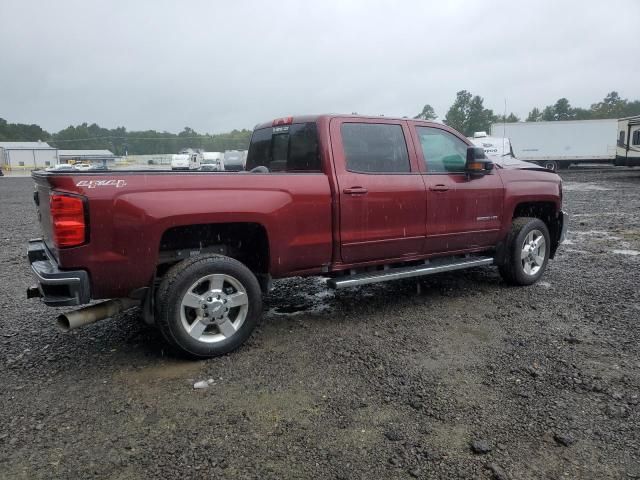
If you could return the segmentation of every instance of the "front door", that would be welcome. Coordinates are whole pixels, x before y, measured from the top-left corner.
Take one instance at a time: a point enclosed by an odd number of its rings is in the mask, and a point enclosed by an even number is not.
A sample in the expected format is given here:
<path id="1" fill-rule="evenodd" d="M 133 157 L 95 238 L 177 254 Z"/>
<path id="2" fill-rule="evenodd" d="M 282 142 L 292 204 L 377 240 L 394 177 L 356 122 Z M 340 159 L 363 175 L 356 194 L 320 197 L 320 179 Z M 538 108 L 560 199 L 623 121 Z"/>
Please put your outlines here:
<path id="1" fill-rule="evenodd" d="M 344 263 L 354 263 L 416 256 L 422 253 L 425 235 L 426 195 L 423 181 L 417 167 L 417 159 L 409 137 L 407 122 L 378 119 L 360 119 L 356 121 L 345 118 L 334 118 L 330 128 L 334 161 L 339 189 L 340 231 L 341 258 Z"/>
<path id="2" fill-rule="evenodd" d="M 423 157 L 425 168 L 424 179 L 427 191 L 427 214 L 425 252 L 430 253 L 456 252 L 474 248 L 494 246 L 497 242 L 502 219 L 504 188 L 500 177 L 494 170 L 481 177 L 470 177 L 465 173 L 466 153 L 468 145 L 459 137 L 441 128 L 435 127 L 415 126 L 415 133 L 421 151 L 417 154 Z"/>

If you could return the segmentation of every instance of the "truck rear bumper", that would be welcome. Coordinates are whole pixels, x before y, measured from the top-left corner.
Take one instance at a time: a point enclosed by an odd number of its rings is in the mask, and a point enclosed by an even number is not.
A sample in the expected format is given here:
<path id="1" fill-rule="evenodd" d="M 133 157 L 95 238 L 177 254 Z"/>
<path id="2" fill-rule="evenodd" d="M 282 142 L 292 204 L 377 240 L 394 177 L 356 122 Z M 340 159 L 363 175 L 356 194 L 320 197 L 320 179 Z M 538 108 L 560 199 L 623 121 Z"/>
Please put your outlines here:
<path id="1" fill-rule="evenodd" d="M 88 272 L 82 270 L 64 271 L 60 270 L 57 263 L 48 250 L 42 239 L 29 240 L 28 247 L 28 258 L 33 272 L 38 281 L 37 288 L 45 304 L 51 306 L 69 306 L 90 303 L 90 285 Z M 32 297 L 34 288 L 29 288 L 27 297 Z"/>

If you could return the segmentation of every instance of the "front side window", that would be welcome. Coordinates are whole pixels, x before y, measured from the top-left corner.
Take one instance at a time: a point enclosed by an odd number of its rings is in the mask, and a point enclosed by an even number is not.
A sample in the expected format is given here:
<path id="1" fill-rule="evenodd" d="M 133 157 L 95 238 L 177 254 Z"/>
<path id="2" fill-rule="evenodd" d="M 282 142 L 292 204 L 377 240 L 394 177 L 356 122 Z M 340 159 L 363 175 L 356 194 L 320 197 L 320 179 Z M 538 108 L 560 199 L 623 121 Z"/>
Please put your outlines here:
<path id="1" fill-rule="evenodd" d="M 318 144 L 316 124 L 312 122 L 264 128 L 254 131 L 247 156 L 246 165 L 247 171 L 259 166 L 267 167 L 270 172 L 321 172 L 321 165 Z"/>
<path id="2" fill-rule="evenodd" d="M 341 132 L 347 170 L 362 173 L 402 173 L 411 171 L 406 142 L 401 125 L 364 123 L 342 123 Z"/>
<path id="3" fill-rule="evenodd" d="M 416 127 L 416 131 L 418 135 L 422 149 L 427 171 L 427 173 L 461 173 L 465 172 L 467 144 L 452 134 L 441 129 L 429 127 Z"/>

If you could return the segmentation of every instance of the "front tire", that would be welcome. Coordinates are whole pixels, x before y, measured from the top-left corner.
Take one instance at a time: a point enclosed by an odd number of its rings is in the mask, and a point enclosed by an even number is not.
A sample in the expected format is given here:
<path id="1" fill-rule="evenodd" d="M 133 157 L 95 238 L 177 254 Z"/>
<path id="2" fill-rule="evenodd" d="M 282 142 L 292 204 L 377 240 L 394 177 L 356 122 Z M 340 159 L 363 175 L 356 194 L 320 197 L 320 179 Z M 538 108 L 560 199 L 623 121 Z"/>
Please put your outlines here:
<path id="1" fill-rule="evenodd" d="M 521 286 L 530 285 L 538 281 L 546 269 L 548 262 L 551 247 L 549 231 L 543 221 L 537 218 L 522 217 L 513 219 L 511 230 L 506 239 L 505 252 L 504 258 L 499 266 L 499 270 L 502 277 L 508 284 Z"/>
<path id="2" fill-rule="evenodd" d="M 177 264 L 170 269 L 163 279 L 157 293 L 157 303 L 158 311 L 157 324 L 162 334 L 169 344 L 181 353 L 192 358 L 209 358 L 225 354 L 239 347 L 248 338 L 260 319 L 262 308 L 262 296 L 259 284 L 254 274 L 244 265 L 235 259 L 219 255 L 203 255 Z"/>

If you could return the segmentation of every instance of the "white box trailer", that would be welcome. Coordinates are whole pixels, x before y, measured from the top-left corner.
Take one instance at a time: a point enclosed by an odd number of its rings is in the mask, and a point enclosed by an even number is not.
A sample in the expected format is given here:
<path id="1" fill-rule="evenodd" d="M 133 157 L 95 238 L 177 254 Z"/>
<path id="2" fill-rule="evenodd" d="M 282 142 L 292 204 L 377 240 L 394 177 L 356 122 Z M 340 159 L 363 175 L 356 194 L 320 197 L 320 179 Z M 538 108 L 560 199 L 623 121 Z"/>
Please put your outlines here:
<path id="1" fill-rule="evenodd" d="M 613 163 L 616 157 L 616 146 L 618 123 L 618 119 L 603 119 L 599 120 L 586 120 L 506 123 L 494 123 L 491 127 L 491 136 L 509 138 L 515 156 L 520 160 L 537 163 L 553 170 L 560 168 L 568 168 L 570 164 L 585 163 Z"/>

